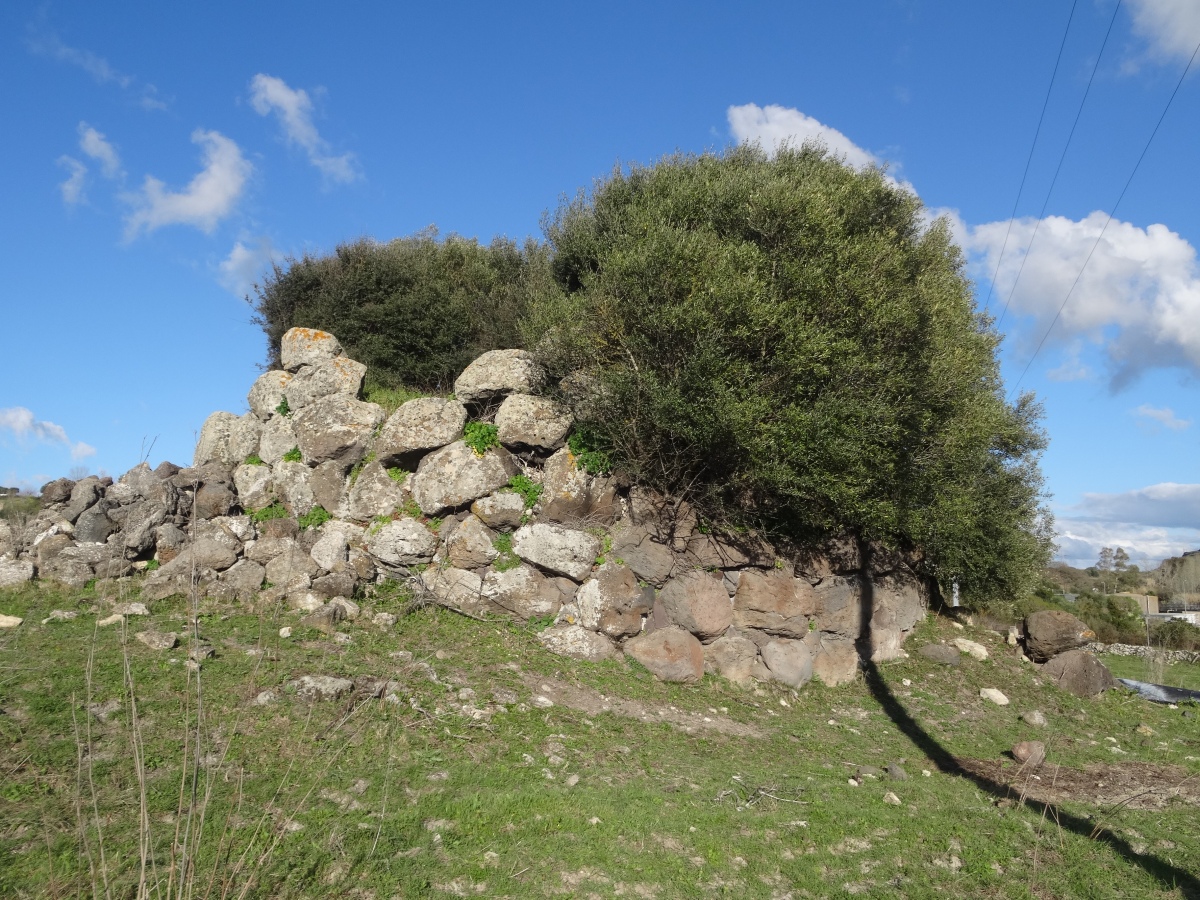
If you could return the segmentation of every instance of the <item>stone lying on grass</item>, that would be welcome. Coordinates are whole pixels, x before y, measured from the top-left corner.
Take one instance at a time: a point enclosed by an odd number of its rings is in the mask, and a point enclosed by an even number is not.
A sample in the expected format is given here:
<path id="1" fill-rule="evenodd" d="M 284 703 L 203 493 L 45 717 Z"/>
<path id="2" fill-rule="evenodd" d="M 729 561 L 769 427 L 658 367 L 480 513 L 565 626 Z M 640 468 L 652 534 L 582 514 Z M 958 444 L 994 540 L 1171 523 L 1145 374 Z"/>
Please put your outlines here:
<path id="1" fill-rule="evenodd" d="M 1095 634 L 1084 622 L 1067 612 L 1058 610 L 1043 610 L 1027 616 L 1024 622 L 1026 654 L 1035 662 L 1045 662 L 1066 651 L 1081 647 L 1096 638 Z"/>
<path id="2" fill-rule="evenodd" d="M 681 628 L 671 626 L 640 635 L 627 641 L 624 647 L 625 652 L 662 681 L 692 683 L 700 680 L 704 670 L 704 655 L 702 646 L 695 636 Z"/>
<path id="3" fill-rule="evenodd" d="M 813 670 L 812 656 L 808 648 L 802 641 L 778 638 L 767 643 L 761 648 L 761 655 L 774 680 L 778 681 L 793 688 L 800 688 L 812 678 Z"/>
<path id="4" fill-rule="evenodd" d="M 135 634 L 135 638 L 150 649 L 160 651 L 172 649 L 178 644 L 178 634 L 171 632 L 143 631 Z"/>
<path id="5" fill-rule="evenodd" d="M 595 632 L 586 629 L 578 625 L 559 625 L 545 630 L 539 633 L 538 640 L 547 650 L 558 655 L 594 662 L 614 658 L 617 653 L 611 642 Z"/>
<path id="6" fill-rule="evenodd" d="M 1040 669 L 1043 675 L 1059 687 L 1080 698 L 1091 698 L 1117 686 L 1115 679 L 1104 665 L 1086 650 L 1076 649 L 1058 654 Z"/>
<path id="7" fill-rule="evenodd" d="M 286 684 L 286 688 L 295 692 L 298 699 L 310 702 L 339 699 L 349 693 L 354 687 L 354 682 L 348 679 L 324 675 L 305 675 Z"/>

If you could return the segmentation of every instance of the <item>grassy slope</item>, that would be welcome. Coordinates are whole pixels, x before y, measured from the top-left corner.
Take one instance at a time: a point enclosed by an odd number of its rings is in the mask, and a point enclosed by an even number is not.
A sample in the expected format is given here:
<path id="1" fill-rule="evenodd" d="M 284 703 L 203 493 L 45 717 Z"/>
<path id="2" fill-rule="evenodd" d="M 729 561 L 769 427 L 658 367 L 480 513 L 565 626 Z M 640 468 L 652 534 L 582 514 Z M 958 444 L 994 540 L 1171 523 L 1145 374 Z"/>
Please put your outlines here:
<path id="1" fill-rule="evenodd" d="M 813 684 L 798 694 L 774 685 L 747 692 L 712 677 L 693 687 L 661 685 L 633 663 L 577 664 L 542 652 L 531 631 L 503 623 L 477 623 L 438 609 L 415 612 L 387 633 L 362 622 L 345 626 L 354 643 L 341 646 L 312 631 L 279 638 L 280 620 L 227 609 L 200 616 L 199 631 L 218 652 L 203 665 L 199 768 L 196 759 L 196 679 L 183 664 L 187 647 L 156 653 L 132 639 L 148 620 L 131 618 L 126 648 L 119 627 L 95 628 L 97 597 L 29 589 L 0 595 L 0 612 L 25 616 L 25 625 L 0 636 L 0 897 L 91 896 L 133 897 L 141 873 L 139 840 L 148 846 L 145 882 L 165 890 L 185 840 L 197 858 L 185 880 L 195 897 L 636 896 L 872 896 L 1101 897 L 1183 896 L 1169 880 L 1200 869 L 1195 807 L 1174 801 L 1152 810 L 1065 802 L 1063 812 L 1108 827 L 1129 857 L 1023 804 L 1000 803 L 963 777 L 944 773 L 899 729 L 863 682 L 833 690 Z M 947 669 L 918 656 L 884 665 L 880 675 L 902 708 L 940 744 L 958 756 L 996 760 L 1019 739 L 1046 739 L 1052 760 L 1071 767 L 1139 761 L 1170 764 L 1200 778 L 1198 719 L 1115 692 L 1084 702 L 1045 685 L 992 634 L 967 630 L 992 651 L 992 659 Z M 376 700 L 307 704 L 287 695 L 267 707 L 248 703 L 260 690 L 317 673 L 385 676 L 401 682 L 402 705 Z M 643 703 L 650 721 L 534 703 L 543 682 L 580 686 Z M 847 783 L 857 765 L 883 766 L 904 758 L 908 781 Z M 149 625 L 186 632 L 187 607 L 179 600 L 156 604 Z M 660 720 L 655 711 L 707 717 L 725 730 L 689 734 Z M 497 689 L 509 709 L 478 721 L 462 713 L 462 705 L 486 707 Z M 948 622 L 930 621 L 909 645 L 958 636 Z M 1002 709 L 977 698 L 980 686 L 1001 687 L 1014 702 Z M 1017 717 L 1034 706 L 1046 713 L 1049 728 L 1036 730 Z M 76 620 L 37 624 L 55 608 L 81 610 Z M 86 709 L 108 700 L 115 709 L 104 723 Z M 410 650 L 418 665 L 388 655 Z M 144 761 L 144 791 L 136 774 L 138 756 Z M 148 827 L 138 828 L 143 797 Z M 883 802 L 890 789 L 902 805 Z"/>

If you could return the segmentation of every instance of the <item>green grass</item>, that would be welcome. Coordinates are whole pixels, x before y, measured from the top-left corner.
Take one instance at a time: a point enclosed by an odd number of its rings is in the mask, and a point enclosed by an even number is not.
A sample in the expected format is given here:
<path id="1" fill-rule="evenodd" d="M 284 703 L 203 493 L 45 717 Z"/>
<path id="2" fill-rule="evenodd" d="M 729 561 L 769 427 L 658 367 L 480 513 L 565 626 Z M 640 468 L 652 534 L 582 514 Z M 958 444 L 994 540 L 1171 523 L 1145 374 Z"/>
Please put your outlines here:
<path id="1" fill-rule="evenodd" d="M 401 387 L 386 387 L 368 378 L 363 389 L 364 400 L 377 404 L 383 407 L 385 414 L 389 416 L 402 405 L 410 400 L 430 396 L 428 392 Z"/>
<path id="2" fill-rule="evenodd" d="M 1179 897 L 1163 879 L 1200 869 L 1195 807 L 1172 802 L 1155 809 L 1098 807 L 1081 798 L 1062 803 L 1063 827 L 1031 805 L 1001 804 L 963 776 L 944 774 L 862 681 L 836 689 L 813 684 L 798 693 L 771 684 L 747 691 L 710 676 L 694 687 L 662 684 L 634 662 L 578 663 L 542 651 L 532 627 L 471 620 L 437 608 L 420 609 L 386 632 L 369 624 L 369 613 L 405 609 L 409 596 L 404 586 L 384 584 L 363 601 L 364 617 L 341 626 L 353 643 L 342 645 L 317 632 L 277 633 L 299 617 L 283 611 L 201 606 L 197 631 L 217 651 L 196 676 L 185 667 L 187 638 L 174 651 L 152 652 L 131 635 L 149 627 L 187 634 L 190 609 L 182 598 L 156 603 L 149 619 L 130 618 L 125 648 L 119 627 L 95 628 L 106 585 L 84 593 L 40 589 L 0 592 L 0 612 L 22 616 L 26 624 L 0 635 L 0 897 L 106 895 L 100 868 L 101 837 L 111 897 L 135 896 L 139 873 L 139 804 L 147 805 L 150 884 L 165 885 L 191 809 L 192 893 L 250 897 L 597 896 L 792 896 Z M 916 655 L 880 666 L 881 684 L 920 731 L 958 758 L 999 759 L 1017 739 L 1045 739 L 1052 761 L 1076 768 L 1113 762 L 1167 764 L 1200 779 L 1200 740 L 1194 719 L 1119 691 L 1085 702 L 1036 681 L 1035 671 L 988 632 L 968 631 L 993 657 L 950 670 Z M 306 705 L 282 689 L 302 674 L 392 678 L 398 683 L 400 704 L 365 697 Z M 908 781 L 847 784 L 857 765 L 883 766 L 903 758 Z M 1087 817 L 1133 847 L 1131 858 L 1070 828 L 1067 816 Z M 638 703 L 645 717 L 588 708 L 563 696 L 568 692 Z M 908 645 L 957 636 L 947 623 L 930 622 Z M 1003 709 L 978 700 L 980 686 L 999 686 L 1014 702 Z M 1019 712 L 1037 706 L 1050 722 L 1040 731 L 1020 722 Z M 78 619 L 39 624 L 53 608 L 79 611 Z M 260 707 L 250 702 L 264 688 L 280 691 L 279 701 Z M 681 717 L 697 730 L 689 734 L 669 721 Z M 107 722 L 87 712 L 107 702 Z M 903 805 L 882 802 L 890 789 Z M 143 759 L 143 791 L 134 758 Z"/>
<path id="3" fill-rule="evenodd" d="M 1200 666 L 1181 663 L 1166 665 L 1159 669 L 1150 660 L 1135 656 L 1119 656 L 1106 654 L 1101 657 L 1104 663 L 1115 677 L 1161 684 L 1174 687 L 1200 691 Z"/>

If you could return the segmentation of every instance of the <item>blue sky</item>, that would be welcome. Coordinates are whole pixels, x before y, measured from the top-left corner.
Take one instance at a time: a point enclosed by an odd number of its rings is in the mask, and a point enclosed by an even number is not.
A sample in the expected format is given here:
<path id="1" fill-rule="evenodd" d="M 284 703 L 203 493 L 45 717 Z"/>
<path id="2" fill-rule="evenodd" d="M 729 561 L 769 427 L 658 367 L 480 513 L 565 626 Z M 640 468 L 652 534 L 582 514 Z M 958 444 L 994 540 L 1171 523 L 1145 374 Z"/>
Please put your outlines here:
<path id="1" fill-rule="evenodd" d="M 1194 165 L 1200 129 L 1200 63 L 1185 78 L 1111 222 L 1105 224 L 1200 39 L 1200 3 L 1180 0 L 1043 0 L 997 4 L 866 0 L 833 4 L 294 4 L 7 3 L 0 12 L 0 120 L 8 122 L 0 169 L 0 325 L 0 484 L 32 487 L 75 470 L 120 474 L 143 458 L 188 463 L 202 420 L 217 408 L 240 413 L 266 348 L 243 295 L 268 263 L 366 235 L 383 241 L 427 227 L 477 237 L 538 235 L 542 214 L 619 164 L 651 162 L 665 153 L 819 137 L 853 164 L 885 163 L 937 213 L 950 216 L 968 256 L 979 302 L 1001 318 L 1003 370 L 1010 389 L 1033 389 L 1044 402 L 1051 444 L 1043 463 L 1065 558 L 1086 565 L 1101 545 L 1122 545 L 1143 562 L 1200 546 L 1200 415 L 1196 377 L 1200 367 L 1200 181 Z M 1020 201 L 1017 194 L 1061 45 L 1062 53 Z"/>

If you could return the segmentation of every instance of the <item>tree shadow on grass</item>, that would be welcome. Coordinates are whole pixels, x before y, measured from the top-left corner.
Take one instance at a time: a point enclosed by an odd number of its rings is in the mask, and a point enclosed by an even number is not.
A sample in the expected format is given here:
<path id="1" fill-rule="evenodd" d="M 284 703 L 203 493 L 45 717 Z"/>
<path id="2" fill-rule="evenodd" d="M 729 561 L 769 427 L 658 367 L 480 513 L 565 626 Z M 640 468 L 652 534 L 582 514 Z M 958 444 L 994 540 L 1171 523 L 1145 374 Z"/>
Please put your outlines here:
<path id="1" fill-rule="evenodd" d="M 870 661 L 871 651 L 869 638 L 874 599 L 869 552 L 869 547 L 864 546 L 861 606 L 861 624 L 858 648 L 867 688 L 900 732 L 910 740 L 942 773 L 958 775 L 971 781 L 981 790 L 1001 799 L 1012 796 L 1009 786 L 966 769 L 951 752 L 918 723 L 891 690 L 876 664 Z M 1128 841 L 1101 825 L 1065 811 L 1056 805 L 1025 797 L 1023 802 L 1041 815 L 1054 821 L 1061 827 L 1082 837 L 1103 842 L 1127 861 L 1141 868 L 1157 880 L 1167 889 L 1178 889 L 1187 900 L 1200 900 L 1200 877 L 1153 855 L 1136 852 Z"/>

